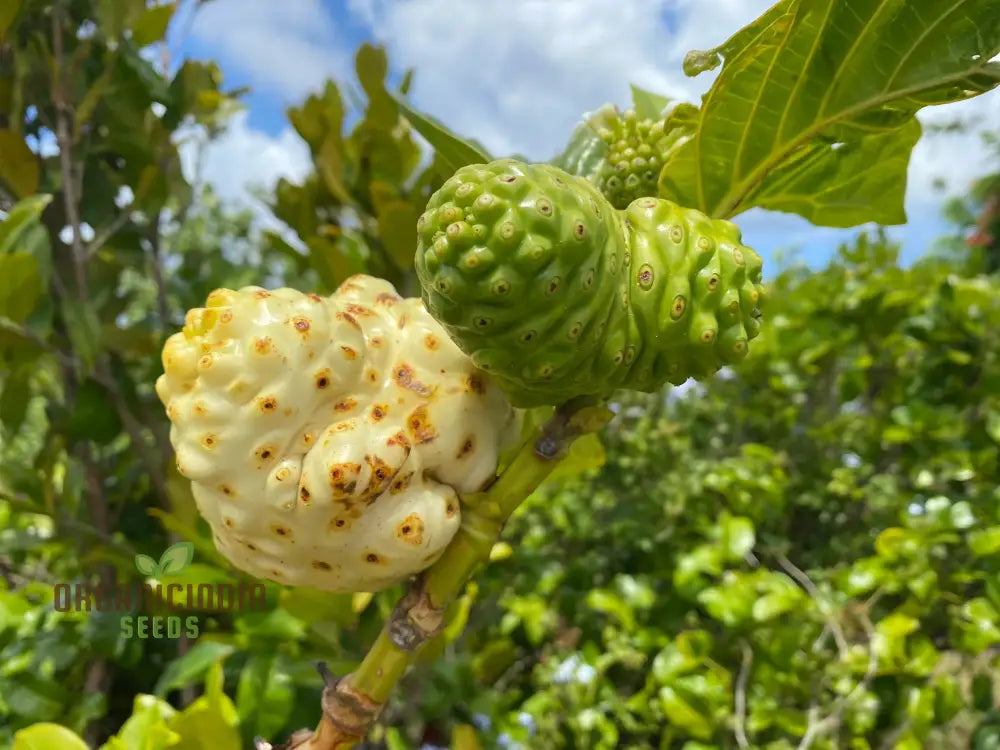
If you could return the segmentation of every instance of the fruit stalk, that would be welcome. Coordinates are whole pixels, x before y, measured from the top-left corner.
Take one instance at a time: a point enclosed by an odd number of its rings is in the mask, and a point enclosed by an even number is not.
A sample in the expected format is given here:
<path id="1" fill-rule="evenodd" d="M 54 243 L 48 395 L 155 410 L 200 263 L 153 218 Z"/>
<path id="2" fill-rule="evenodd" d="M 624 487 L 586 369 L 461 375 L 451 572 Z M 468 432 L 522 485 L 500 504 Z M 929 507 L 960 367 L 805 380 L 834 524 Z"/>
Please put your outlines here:
<path id="1" fill-rule="evenodd" d="M 327 684 L 322 697 L 322 720 L 312 735 L 298 735 L 285 746 L 288 750 L 345 750 L 363 740 L 399 681 L 414 661 L 421 647 L 443 628 L 446 608 L 462 591 L 478 565 L 486 561 L 509 516 L 554 470 L 576 438 L 603 428 L 612 414 L 592 398 L 569 400 L 523 444 L 513 459 L 485 491 L 463 497 L 462 526 L 440 559 L 420 576 L 400 602 L 358 668 L 344 678 L 335 678 L 321 665 L 320 670 Z"/>

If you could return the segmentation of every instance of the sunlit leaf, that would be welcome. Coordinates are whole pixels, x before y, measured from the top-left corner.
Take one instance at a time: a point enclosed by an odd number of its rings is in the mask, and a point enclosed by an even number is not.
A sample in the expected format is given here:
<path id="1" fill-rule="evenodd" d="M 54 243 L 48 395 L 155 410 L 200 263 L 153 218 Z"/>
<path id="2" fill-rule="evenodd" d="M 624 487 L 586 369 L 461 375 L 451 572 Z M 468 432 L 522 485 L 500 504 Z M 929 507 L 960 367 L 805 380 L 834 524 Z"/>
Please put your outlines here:
<path id="1" fill-rule="evenodd" d="M 905 3 L 873 2 L 846 4 L 831 0 L 785 0 L 713 52 L 689 58 L 689 73 L 714 67 L 721 53 L 727 60 L 700 108 L 698 135 L 673 154 L 661 172 L 660 195 L 725 219 L 755 206 L 800 212 L 816 224 L 845 227 L 868 221 L 897 224 L 904 219 L 903 202 L 909 153 L 920 131 L 911 117 L 924 106 L 960 100 L 988 91 L 1000 82 L 1000 63 L 987 62 L 1000 50 L 1000 5 L 983 1 L 965 4 L 962 12 L 946 0 L 915 0 Z"/>

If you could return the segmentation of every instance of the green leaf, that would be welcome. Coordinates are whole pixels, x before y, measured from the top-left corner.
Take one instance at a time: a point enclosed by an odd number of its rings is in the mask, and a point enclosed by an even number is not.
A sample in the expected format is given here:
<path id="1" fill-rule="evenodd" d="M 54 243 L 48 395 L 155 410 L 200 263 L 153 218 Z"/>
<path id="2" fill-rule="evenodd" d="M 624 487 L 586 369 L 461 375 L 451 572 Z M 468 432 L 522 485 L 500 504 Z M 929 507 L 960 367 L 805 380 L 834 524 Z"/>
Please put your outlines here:
<path id="1" fill-rule="evenodd" d="M 659 692 L 659 696 L 662 708 L 667 716 L 669 723 L 682 729 L 699 739 L 706 740 L 710 739 L 713 733 L 712 722 L 689 703 L 679 696 L 676 690 L 670 687 L 662 687 Z"/>
<path id="2" fill-rule="evenodd" d="M 183 688 L 200 681 L 216 663 L 225 659 L 235 651 L 235 647 L 230 645 L 211 641 L 202 641 L 197 643 L 182 656 L 170 662 L 157 681 L 154 692 L 157 697 L 165 698 L 170 691 Z"/>
<path id="3" fill-rule="evenodd" d="M 112 40 L 116 40 L 120 37 L 137 22 L 144 12 L 145 0 L 97 0 L 97 15 L 99 27 L 105 36 Z"/>
<path id="4" fill-rule="evenodd" d="M 136 21 L 132 27 L 132 41 L 141 48 L 162 40 L 165 35 L 170 22 L 177 7 L 177 3 L 169 3 L 145 9 Z"/>
<path id="5" fill-rule="evenodd" d="M 37 303 L 43 292 L 42 282 L 37 261 L 32 255 L 26 252 L 14 252 L 0 255 L 0 317 L 8 318 L 16 323 L 23 323 L 35 308 Z"/>
<path id="6" fill-rule="evenodd" d="M 62 301 L 62 315 L 74 352 L 88 370 L 92 368 L 99 354 L 101 338 L 101 327 L 97 313 L 90 302 L 65 297 Z"/>
<path id="7" fill-rule="evenodd" d="M 235 712 L 228 697 L 222 696 L 226 708 L 222 709 L 210 706 L 206 698 L 199 698 L 171 721 L 169 727 L 179 735 L 181 741 L 174 746 L 174 750 L 241 750 L 242 740 L 239 730 Z"/>
<path id="8" fill-rule="evenodd" d="M 32 227 L 37 225 L 43 212 L 54 197 L 50 194 L 40 194 L 25 198 L 14 205 L 0 224 L 0 255 L 11 252 L 17 247 L 17 243 L 24 233 Z"/>
<path id="9" fill-rule="evenodd" d="M 378 235 L 382 243 L 401 269 L 408 270 L 413 267 L 416 244 L 416 224 L 419 217 L 417 210 L 410 203 L 403 201 L 394 201 L 381 209 L 378 218 Z"/>
<path id="10" fill-rule="evenodd" d="M 552 164 L 572 174 L 584 177 L 592 181 L 596 180 L 607 151 L 607 144 L 598 134 L 600 128 L 610 126 L 618 116 L 617 108 L 610 104 L 605 104 L 600 108 L 583 116 L 583 120 L 574 129 L 566 149 L 551 161 Z"/>
<path id="11" fill-rule="evenodd" d="M 7 32 L 11 27 L 19 11 L 22 4 L 22 0 L 8 0 L 0 6 L 0 40 L 3 40 Z"/>
<path id="12" fill-rule="evenodd" d="M 748 553 L 752 550 L 756 542 L 754 524 L 750 519 L 742 517 L 732 517 L 726 516 L 722 521 L 722 542 L 730 560 L 735 561 L 743 560 Z"/>
<path id="13" fill-rule="evenodd" d="M 643 89 L 631 83 L 631 90 L 633 107 L 639 120 L 646 119 L 658 120 L 664 114 L 671 101 L 669 98 Z"/>
<path id="14" fill-rule="evenodd" d="M 1000 525 L 973 531 L 968 534 L 967 541 L 969 547 L 977 557 L 981 557 L 991 555 L 1000 551 Z"/>
<path id="15" fill-rule="evenodd" d="M 15 197 L 21 199 L 27 198 L 36 192 L 40 178 L 40 171 L 38 159 L 28 146 L 22 135 L 11 130 L 0 130 L 0 183 L 6 184 Z"/>
<path id="16" fill-rule="evenodd" d="M 65 727 L 57 724 L 44 722 L 30 726 L 15 733 L 14 738 L 13 750 L 89 750 L 88 746 L 76 733 Z"/>
<path id="17" fill-rule="evenodd" d="M 989 437 L 1000 445 L 1000 410 L 992 409 L 987 411 L 986 424 L 986 431 Z"/>
<path id="18" fill-rule="evenodd" d="M 482 148 L 458 136 L 434 118 L 417 112 L 401 99 L 396 99 L 401 111 L 417 132 L 425 138 L 448 169 L 453 172 L 465 165 L 490 162 L 493 158 Z"/>
<path id="19" fill-rule="evenodd" d="M 151 695 L 140 694 L 134 698 L 132 714 L 118 733 L 102 746 L 100 750 L 165 750 L 175 748 L 180 739 L 179 735 L 168 727 L 166 722 L 176 715 L 176 710 L 166 702 Z"/>
<path id="20" fill-rule="evenodd" d="M 194 553 L 194 546 L 192 542 L 188 541 L 182 541 L 174 544 L 167 548 L 162 554 L 159 561 L 159 567 L 164 575 L 176 575 L 182 571 L 192 562 Z"/>
<path id="21" fill-rule="evenodd" d="M 273 737 L 286 723 L 294 705 L 295 690 L 290 677 L 278 655 L 270 651 L 252 653 L 240 673 L 236 695 L 236 707 L 242 723 L 251 728 L 254 734 Z"/>
<path id="22" fill-rule="evenodd" d="M 355 58 L 355 65 L 359 81 L 368 98 L 368 106 L 365 118 L 368 124 L 391 130 L 396 125 L 399 115 L 397 103 L 385 88 L 385 80 L 388 70 L 388 61 L 384 48 L 365 43 L 358 49 Z"/>
<path id="23" fill-rule="evenodd" d="M 800 212 L 816 224 L 847 227 L 865 221 L 896 222 L 902 221 L 907 157 L 919 131 L 912 116 L 924 106 L 962 100 L 990 90 L 1000 82 L 1000 63 L 987 62 L 1000 50 L 1000 4 L 988 2 L 966 3 L 962 10 L 947 0 L 912 0 L 908 2 L 841 3 L 836 0 L 799 0 L 780 4 L 721 46 L 727 61 L 701 106 L 697 135 L 672 154 L 661 173 L 660 195 L 718 218 L 729 218 L 756 205 Z M 712 68 L 716 50 L 693 68 Z M 878 162 L 878 169 L 861 168 Z"/>
<path id="24" fill-rule="evenodd" d="M 140 553 L 135 556 L 135 562 L 137 570 L 143 575 L 149 577 L 156 576 L 159 572 L 159 567 L 154 559 L 148 555 L 142 554 Z"/>
<path id="25" fill-rule="evenodd" d="M 799 602 L 799 598 L 787 596 L 783 593 L 770 593 L 759 597 L 754 603 L 752 609 L 752 615 L 754 620 L 760 622 L 771 620 L 793 609 Z"/>

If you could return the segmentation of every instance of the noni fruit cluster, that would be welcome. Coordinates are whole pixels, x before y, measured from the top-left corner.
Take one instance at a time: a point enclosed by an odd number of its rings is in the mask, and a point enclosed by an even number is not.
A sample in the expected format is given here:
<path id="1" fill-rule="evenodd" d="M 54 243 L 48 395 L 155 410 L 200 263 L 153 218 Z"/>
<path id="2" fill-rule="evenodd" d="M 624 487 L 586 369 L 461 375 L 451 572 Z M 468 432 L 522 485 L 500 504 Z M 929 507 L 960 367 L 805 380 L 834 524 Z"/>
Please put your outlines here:
<path id="1" fill-rule="evenodd" d="M 623 209 L 639 197 L 655 195 L 665 150 L 668 142 L 665 131 L 666 120 L 639 119 L 634 110 L 627 110 L 622 115 L 611 120 L 599 129 L 599 135 L 608 147 L 597 178 L 598 187 L 615 208 Z"/>
<path id="2" fill-rule="evenodd" d="M 460 168 L 432 197 L 418 223 L 416 266 L 425 305 L 478 367 L 495 375 L 515 405 L 524 407 L 558 403 L 579 395 L 608 394 L 619 387 L 649 392 L 663 385 L 706 376 L 748 354 L 748 342 L 759 333 L 762 259 L 742 242 L 738 227 L 664 200 L 646 197 L 632 202 L 623 212 L 615 209 L 590 182 L 550 165 L 531 165 L 505 159 Z"/>
<path id="3" fill-rule="evenodd" d="M 237 567 L 259 578 L 339 592 L 377 591 L 425 569 L 438 558 L 459 527 L 461 510 L 458 494 L 477 491 L 495 476 L 499 453 L 518 433 L 519 415 L 489 375 L 477 370 L 417 299 L 402 299 L 387 281 L 355 275 L 328 298 L 284 288 L 270 291 L 257 287 L 212 292 L 204 308 L 189 311 L 183 331 L 171 336 L 162 353 L 164 372 L 155 387 L 168 413 L 179 472 L 191 480 L 198 509 L 211 527 L 218 550 Z"/>

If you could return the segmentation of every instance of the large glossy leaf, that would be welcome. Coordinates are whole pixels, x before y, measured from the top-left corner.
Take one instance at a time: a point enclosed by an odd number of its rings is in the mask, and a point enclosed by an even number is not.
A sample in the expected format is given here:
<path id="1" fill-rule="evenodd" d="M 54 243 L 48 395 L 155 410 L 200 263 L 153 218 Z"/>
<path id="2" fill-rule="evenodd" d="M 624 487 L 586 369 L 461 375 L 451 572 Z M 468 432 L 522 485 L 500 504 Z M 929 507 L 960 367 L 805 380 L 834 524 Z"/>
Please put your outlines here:
<path id="1" fill-rule="evenodd" d="M 785 0 L 715 50 L 689 55 L 685 69 L 692 74 L 716 66 L 719 54 L 727 59 L 700 110 L 697 136 L 673 153 L 661 174 L 660 195 L 726 219 L 755 206 L 797 212 L 820 226 L 852 226 L 869 220 L 893 225 L 906 220 L 903 204 L 909 153 L 920 132 L 912 116 L 924 106 L 961 100 L 986 92 L 1000 83 L 1000 64 L 988 62 L 1000 49 L 1000 3 L 990 0 L 863 0 L 847 3 L 836 0 Z"/>
<path id="2" fill-rule="evenodd" d="M 491 161 L 492 157 L 480 146 L 460 137 L 435 119 L 418 112 L 401 99 L 397 98 L 400 109 L 415 130 L 421 134 L 434 149 L 441 160 L 452 172 L 467 164 L 485 163 Z"/>

